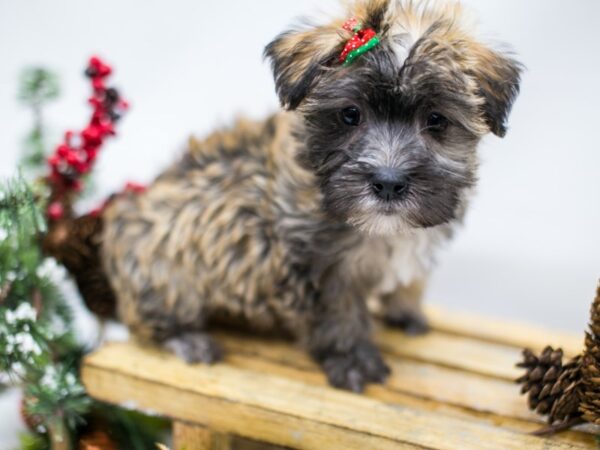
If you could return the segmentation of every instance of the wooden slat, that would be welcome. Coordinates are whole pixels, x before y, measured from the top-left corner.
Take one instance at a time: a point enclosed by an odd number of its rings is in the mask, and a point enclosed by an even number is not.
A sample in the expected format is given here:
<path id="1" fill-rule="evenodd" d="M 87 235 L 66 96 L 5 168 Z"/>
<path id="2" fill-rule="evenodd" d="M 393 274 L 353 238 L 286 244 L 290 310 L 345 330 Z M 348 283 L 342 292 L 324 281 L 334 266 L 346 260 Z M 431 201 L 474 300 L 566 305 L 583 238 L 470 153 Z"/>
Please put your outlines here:
<path id="1" fill-rule="evenodd" d="M 513 382 L 426 363 L 412 361 L 386 354 L 385 358 L 392 370 L 392 374 L 384 386 L 376 385 L 369 386 L 364 395 L 386 402 L 392 402 L 421 409 L 439 411 L 468 420 L 476 420 L 525 432 L 531 432 L 540 428 L 543 423 L 542 417 L 528 410 L 525 398 L 519 395 L 519 387 Z M 322 372 L 303 350 L 280 341 L 223 333 L 216 336 L 226 349 L 226 362 L 245 369 L 253 370 L 321 385 L 326 385 L 325 377 Z M 573 442 L 593 444 L 593 437 L 584 432 L 567 432 L 556 438 L 565 442 Z"/>
<path id="2" fill-rule="evenodd" d="M 480 412 L 489 412 L 499 415 L 533 421 L 541 421 L 538 415 L 532 413 L 526 408 L 524 398 L 519 396 L 519 388 L 514 382 L 426 363 L 386 354 L 385 358 L 393 372 L 386 384 L 387 388 L 412 395 L 458 406 Z M 250 367 L 253 360 L 267 360 L 272 362 L 271 370 L 277 370 L 286 367 L 293 367 L 317 373 L 324 382 L 325 378 L 322 372 L 303 350 L 282 342 L 223 333 L 216 336 L 225 347 L 228 358 L 232 358 L 244 367 Z"/>
<path id="3" fill-rule="evenodd" d="M 173 450 L 231 450 L 231 439 L 229 435 L 217 433 L 202 426 L 193 425 L 177 421 L 173 423 Z"/>
<path id="4" fill-rule="evenodd" d="M 412 393 L 407 393 L 403 390 L 397 390 L 388 383 L 386 386 L 378 385 L 370 385 L 362 395 L 384 402 L 395 404 L 423 411 L 435 411 L 459 419 L 478 422 L 489 425 L 523 433 L 530 433 L 540 428 L 541 424 L 538 417 L 532 417 L 528 420 L 502 416 L 489 412 L 481 412 L 454 404 L 442 402 Z M 237 354 L 231 354 L 226 358 L 226 362 L 240 368 L 267 373 L 312 384 L 326 386 L 325 377 L 318 371 L 312 371 L 308 372 L 304 369 L 296 368 L 288 365 L 284 366 L 263 359 Z M 579 431 L 567 431 L 553 438 L 564 443 L 574 443 L 594 447 L 594 438 L 591 434 Z M 520 408 L 526 414 L 523 403 Z M 493 404 L 489 405 L 493 410 Z"/>
<path id="5" fill-rule="evenodd" d="M 437 331 L 432 331 L 423 336 L 408 336 L 398 331 L 380 327 L 375 334 L 375 339 L 379 347 L 386 352 L 402 358 L 440 365 L 511 381 L 520 376 L 521 372 L 515 365 L 521 358 L 521 350 L 515 347 L 484 341 L 479 341 L 465 337 Z M 294 363 L 296 355 L 282 359 L 283 363 Z M 265 346 L 269 347 L 276 345 L 270 340 Z M 227 334 L 218 332 L 219 337 L 226 338 Z M 269 351 L 267 347 L 264 351 Z"/>
<path id="6" fill-rule="evenodd" d="M 391 405 L 363 396 L 239 368 L 226 364 L 219 364 L 212 367 L 194 367 L 186 365 L 175 357 L 127 343 L 113 343 L 86 357 L 82 372 L 83 380 L 91 395 L 102 400 L 120 404 L 134 402 L 140 410 L 151 409 L 166 416 L 206 425 L 213 429 L 298 448 L 314 449 L 331 448 L 362 449 L 366 448 L 389 449 L 395 448 L 528 449 L 545 449 L 588 448 L 584 445 L 524 435 L 474 422 L 454 418 L 431 411 L 423 411 L 399 405 Z"/>
<path id="7" fill-rule="evenodd" d="M 521 350 L 515 347 L 484 341 L 479 341 L 466 337 L 436 331 L 432 331 L 422 336 L 407 336 L 399 331 L 383 328 L 376 333 L 376 341 L 379 347 L 385 351 L 404 358 L 408 358 L 490 376 L 512 381 L 518 377 L 521 372 L 515 365 L 521 358 Z"/>
<path id="8" fill-rule="evenodd" d="M 537 325 L 521 323 L 513 321 L 493 319 L 483 316 L 461 312 L 450 311 L 439 306 L 426 304 L 425 308 L 427 316 L 433 328 L 440 331 L 461 336 L 465 336 L 520 348 L 528 347 L 536 351 L 540 351 L 547 345 L 563 348 L 566 355 L 574 356 L 582 350 L 584 333 L 582 329 L 581 334 L 561 332 L 544 328 Z"/>

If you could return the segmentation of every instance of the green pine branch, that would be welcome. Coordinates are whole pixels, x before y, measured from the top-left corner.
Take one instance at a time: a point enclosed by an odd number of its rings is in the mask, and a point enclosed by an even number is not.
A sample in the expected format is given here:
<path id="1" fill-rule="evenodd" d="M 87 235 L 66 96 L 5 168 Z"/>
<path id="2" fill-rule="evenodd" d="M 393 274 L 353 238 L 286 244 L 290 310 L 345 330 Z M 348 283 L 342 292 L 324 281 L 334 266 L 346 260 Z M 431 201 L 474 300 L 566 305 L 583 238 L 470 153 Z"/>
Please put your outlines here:
<path id="1" fill-rule="evenodd" d="M 24 103 L 31 106 L 38 106 L 49 101 L 56 99 L 60 93 L 57 75 L 54 73 L 42 67 L 29 67 L 22 71 L 18 96 L 18 98 Z"/>
<path id="2" fill-rule="evenodd" d="M 48 433 L 53 449 L 71 449 L 71 434 L 81 424 L 91 402 L 79 380 L 77 371 L 81 350 L 75 340 L 70 320 L 71 316 L 67 305 L 51 279 L 53 270 L 57 270 L 57 264 L 42 254 L 39 239 L 44 227 L 43 219 L 30 188 L 21 177 L 0 186 L 0 371 L 5 372 L 14 383 L 22 386 L 25 396 L 25 411 L 31 417 L 35 417 Z"/>
<path id="3" fill-rule="evenodd" d="M 21 434 L 20 439 L 20 450 L 51 450 L 50 443 L 45 435 L 34 433 L 29 432 Z"/>
<path id="4" fill-rule="evenodd" d="M 45 220 L 42 212 L 49 192 L 42 181 L 32 186 L 20 175 L 14 179 L 0 184 L 0 371 L 9 375 L 11 380 L 22 388 L 24 393 L 24 412 L 39 427 L 22 438 L 22 450 L 71 450 L 81 432 L 88 430 L 86 422 L 99 420 L 111 430 L 121 449 L 142 450 L 153 447 L 168 426 L 164 421 L 99 403 L 88 397 L 80 381 L 79 368 L 83 350 L 75 338 L 71 311 L 53 280 L 56 273 L 62 269 L 53 259 L 45 257 L 41 250 L 40 240 L 46 230 Z M 47 152 L 47 135 L 42 115 L 43 107 L 59 95 L 57 77 L 46 69 L 32 68 L 26 70 L 21 77 L 19 100 L 32 111 L 33 126 L 24 143 L 22 165 L 29 175 L 43 174 Z"/>
<path id="5" fill-rule="evenodd" d="M 24 70 L 20 78 L 20 82 L 18 99 L 27 107 L 31 110 L 33 117 L 33 127 L 26 137 L 23 144 L 23 153 L 19 164 L 34 175 L 38 175 L 44 170 L 47 151 L 47 135 L 43 120 L 43 107 L 48 103 L 56 99 L 60 93 L 58 78 L 56 74 L 42 67 L 31 67 Z"/>

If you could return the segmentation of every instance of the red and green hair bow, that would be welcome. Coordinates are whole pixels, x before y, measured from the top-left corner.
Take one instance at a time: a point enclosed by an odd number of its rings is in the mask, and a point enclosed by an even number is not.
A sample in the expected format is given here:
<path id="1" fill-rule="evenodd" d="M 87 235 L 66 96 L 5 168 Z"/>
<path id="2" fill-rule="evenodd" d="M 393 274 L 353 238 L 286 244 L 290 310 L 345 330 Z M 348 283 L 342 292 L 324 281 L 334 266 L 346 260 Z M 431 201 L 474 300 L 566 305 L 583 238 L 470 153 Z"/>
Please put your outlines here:
<path id="1" fill-rule="evenodd" d="M 356 59 L 358 57 L 372 49 L 380 43 L 380 39 L 372 28 L 363 28 L 363 24 L 355 18 L 351 18 L 343 24 L 343 28 L 354 33 L 353 37 L 346 43 L 343 50 L 339 56 L 339 60 L 345 67 L 353 63 Z"/>

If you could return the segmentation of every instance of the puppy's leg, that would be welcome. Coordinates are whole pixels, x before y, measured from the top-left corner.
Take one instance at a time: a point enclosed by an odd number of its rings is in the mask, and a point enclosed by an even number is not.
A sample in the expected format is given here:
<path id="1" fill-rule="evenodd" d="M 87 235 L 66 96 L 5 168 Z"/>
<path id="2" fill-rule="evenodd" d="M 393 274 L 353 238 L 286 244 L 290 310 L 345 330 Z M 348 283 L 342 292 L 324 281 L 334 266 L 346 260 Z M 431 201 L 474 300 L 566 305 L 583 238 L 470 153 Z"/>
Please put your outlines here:
<path id="1" fill-rule="evenodd" d="M 417 280 L 408 285 L 398 285 L 394 292 L 384 295 L 381 299 L 384 310 L 384 320 L 391 326 L 397 327 L 405 331 L 407 334 L 414 335 L 424 334 L 430 329 L 426 318 L 422 310 L 421 302 L 425 285 L 425 280 Z"/>
<path id="2" fill-rule="evenodd" d="M 104 231 L 102 249 L 104 269 L 118 298 L 118 313 L 120 320 L 128 326 L 137 338 L 163 346 L 187 362 L 200 362 L 211 363 L 219 359 L 221 352 L 215 341 L 205 333 L 209 312 L 210 297 L 203 277 L 207 274 L 208 268 L 202 265 L 202 260 L 193 230 L 204 227 L 190 226 L 200 212 L 194 207 L 190 210 L 190 204 L 202 203 L 186 183 L 179 184 L 177 179 L 166 177 L 163 181 L 153 184 L 143 196 L 125 196 L 113 202 L 104 213 Z"/>
<path id="3" fill-rule="evenodd" d="M 222 358 L 222 350 L 219 344 L 208 334 L 200 332 L 190 332 L 179 334 L 164 341 L 163 346 L 167 349 L 175 354 L 188 363 L 195 363 L 199 362 L 207 364 L 212 364 L 218 361 Z"/>
<path id="4" fill-rule="evenodd" d="M 369 336 L 370 327 L 369 316 L 365 303 L 359 290 L 339 285 L 339 281 L 331 280 L 325 287 L 320 295 L 307 331 L 308 348 L 311 354 L 322 367 L 326 374 L 330 383 L 336 387 L 348 389 L 357 392 L 361 392 L 366 384 L 371 382 L 378 383 L 384 382 L 390 371 Z"/>
<path id="5" fill-rule="evenodd" d="M 163 289 L 156 290 L 151 288 L 145 288 L 137 297 L 136 302 L 131 305 L 130 314 L 123 317 L 138 338 L 158 344 L 190 364 L 199 362 L 207 364 L 215 363 L 222 358 L 222 350 L 218 342 L 205 331 L 206 314 L 202 309 L 191 311 L 180 305 L 188 305 L 191 302 L 181 302 L 172 306 L 166 303 Z"/>

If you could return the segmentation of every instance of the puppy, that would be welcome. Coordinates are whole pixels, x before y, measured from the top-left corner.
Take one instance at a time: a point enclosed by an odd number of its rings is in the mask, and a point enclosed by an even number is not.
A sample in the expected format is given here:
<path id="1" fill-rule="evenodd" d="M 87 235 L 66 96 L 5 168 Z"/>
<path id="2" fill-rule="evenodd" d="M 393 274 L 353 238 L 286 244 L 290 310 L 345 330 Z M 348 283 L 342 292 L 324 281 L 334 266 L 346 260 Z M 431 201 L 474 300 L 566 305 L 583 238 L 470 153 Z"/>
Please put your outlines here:
<path id="1" fill-rule="evenodd" d="M 359 0 L 350 7 L 347 17 L 325 25 L 289 30 L 276 37 L 264 50 L 274 72 L 276 90 L 284 110 L 259 123 L 241 121 L 202 140 L 191 140 L 183 157 L 153 182 L 144 194 L 116 199 L 105 212 L 101 261 L 118 299 L 119 316 L 136 335 L 162 344 L 187 361 L 211 363 L 220 357 L 219 346 L 206 331 L 210 323 L 238 319 L 259 330 L 283 328 L 298 338 L 323 369 L 332 385 L 360 392 L 367 383 L 382 383 L 390 372 L 370 337 L 370 319 L 365 300 L 374 296 L 381 301 L 387 321 L 414 333 L 427 329 L 419 302 L 437 248 L 450 237 L 464 214 L 477 177 L 477 147 L 481 137 L 490 132 L 503 137 L 509 112 L 518 92 L 521 66 L 510 57 L 474 39 L 457 4 L 402 2 L 394 0 Z"/>

